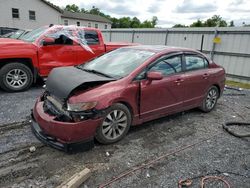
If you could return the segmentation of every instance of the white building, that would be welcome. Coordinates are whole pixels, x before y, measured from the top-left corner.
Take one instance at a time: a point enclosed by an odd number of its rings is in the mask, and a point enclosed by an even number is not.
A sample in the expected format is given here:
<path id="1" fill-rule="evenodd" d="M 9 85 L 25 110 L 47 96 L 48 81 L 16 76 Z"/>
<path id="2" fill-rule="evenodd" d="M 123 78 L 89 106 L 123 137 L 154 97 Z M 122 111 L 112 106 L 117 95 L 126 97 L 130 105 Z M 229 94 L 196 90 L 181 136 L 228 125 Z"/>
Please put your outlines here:
<path id="1" fill-rule="evenodd" d="M 75 25 L 89 27 L 95 27 L 101 29 L 111 29 L 111 21 L 105 18 L 98 15 L 94 15 L 82 13 L 74 13 L 66 11 L 61 10 L 60 8 L 45 0 L 0 0 L 0 27 L 16 28 L 23 29 L 32 29 L 40 27 L 44 25 L 55 24 L 71 25 Z"/>

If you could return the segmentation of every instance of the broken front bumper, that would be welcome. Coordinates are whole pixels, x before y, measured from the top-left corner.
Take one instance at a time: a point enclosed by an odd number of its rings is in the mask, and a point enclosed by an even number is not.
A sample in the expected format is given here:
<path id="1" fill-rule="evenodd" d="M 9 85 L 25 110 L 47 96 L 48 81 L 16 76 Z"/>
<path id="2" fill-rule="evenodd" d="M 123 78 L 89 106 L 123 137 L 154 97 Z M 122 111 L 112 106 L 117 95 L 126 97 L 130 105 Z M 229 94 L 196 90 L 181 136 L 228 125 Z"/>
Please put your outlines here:
<path id="1" fill-rule="evenodd" d="M 36 103 L 34 108 L 32 112 L 32 130 L 36 137 L 44 143 L 53 147 L 54 148 L 68 152 L 78 150 L 85 151 L 91 149 L 94 145 L 94 137 L 96 130 L 97 126 L 99 126 L 103 119 L 92 119 L 86 120 L 79 122 L 64 122 L 56 121 L 54 116 L 45 113 L 43 109 L 43 102 L 38 100 Z"/>

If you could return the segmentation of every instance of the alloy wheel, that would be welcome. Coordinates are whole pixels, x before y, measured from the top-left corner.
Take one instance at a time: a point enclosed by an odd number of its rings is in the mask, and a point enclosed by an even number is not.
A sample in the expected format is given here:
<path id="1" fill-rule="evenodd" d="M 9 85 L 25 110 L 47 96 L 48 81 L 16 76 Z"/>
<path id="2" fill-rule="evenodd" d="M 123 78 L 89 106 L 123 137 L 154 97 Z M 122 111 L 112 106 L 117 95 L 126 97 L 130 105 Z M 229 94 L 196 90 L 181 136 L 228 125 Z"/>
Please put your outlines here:
<path id="1" fill-rule="evenodd" d="M 6 75 L 6 81 L 8 85 L 12 87 L 17 89 L 22 87 L 27 83 L 28 79 L 27 73 L 24 71 L 20 69 L 13 69 L 9 71 Z"/>
<path id="2" fill-rule="evenodd" d="M 215 106 L 217 99 L 218 95 L 216 90 L 215 89 L 211 89 L 208 93 L 206 100 L 206 106 L 209 110 L 213 108 Z"/>
<path id="3" fill-rule="evenodd" d="M 125 131 L 128 124 L 128 118 L 125 112 L 121 110 L 113 110 L 107 115 L 103 122 L 102 127 L 102 132 L 106 139 L 110 140 L 114 140 L 123 135 L 124 131 Z"/>

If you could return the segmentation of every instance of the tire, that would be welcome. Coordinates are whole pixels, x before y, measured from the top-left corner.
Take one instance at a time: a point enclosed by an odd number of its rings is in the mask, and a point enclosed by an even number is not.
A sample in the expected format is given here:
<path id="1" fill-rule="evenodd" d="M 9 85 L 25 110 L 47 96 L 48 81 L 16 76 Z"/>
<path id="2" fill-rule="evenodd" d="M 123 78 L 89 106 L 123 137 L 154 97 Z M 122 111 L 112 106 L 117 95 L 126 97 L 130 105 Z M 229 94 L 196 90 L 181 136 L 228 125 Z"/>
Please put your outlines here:
<path id="1" fill-rule="evenodd" d="M 204 112 L 209 112 L 214 109 L 217 103 L 217 101 L 219 97 L 219 92 L 217 87 L 215 86 L 211 86 L 213 87 L 210 87 L 207 93 L 205 98 L 203 99 L 202 106 L 199 108 Z"/>
<path id="2" fill-rule="evenodd" d="M 0 70 L 0 87 L 6 91 L 9 92 L 15 92 L 24 91 L 28 89 L 32 85 L 33 81 L 33 75 L 31 70 L 30 69 L 30 68 L 23 64 L 16 62 L 18 63 L 10 63 L 3 66 Z"/>
<path id="3" fill-rule="evenodd" d="M 97 141 L 103 144 L 109 144 L 114 143 L 124 138 L 128 131 L 131 125 L 131 114 L 129 110 L 125 105 L 118 103 L 113 105 L 106 111 L 102 124 L 97 128 L 97 129 L 95 137 Z"/>

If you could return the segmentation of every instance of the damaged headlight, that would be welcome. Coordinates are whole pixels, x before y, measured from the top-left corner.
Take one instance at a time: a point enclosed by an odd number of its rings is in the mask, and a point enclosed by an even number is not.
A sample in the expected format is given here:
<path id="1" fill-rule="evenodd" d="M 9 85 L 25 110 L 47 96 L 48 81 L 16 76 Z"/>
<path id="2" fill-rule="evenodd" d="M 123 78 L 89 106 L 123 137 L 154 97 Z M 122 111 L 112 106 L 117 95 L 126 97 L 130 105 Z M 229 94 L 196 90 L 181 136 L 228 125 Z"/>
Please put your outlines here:
<path id="1" fill-rule="evenodd" d="M 85 102 L 83 103 L 79 103 L 73 104 L 67 103 L 67 110 L 69 111 L 78 112 L 90 110 L 94 108 L 97 104 L 97 102 Z"/>

